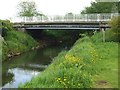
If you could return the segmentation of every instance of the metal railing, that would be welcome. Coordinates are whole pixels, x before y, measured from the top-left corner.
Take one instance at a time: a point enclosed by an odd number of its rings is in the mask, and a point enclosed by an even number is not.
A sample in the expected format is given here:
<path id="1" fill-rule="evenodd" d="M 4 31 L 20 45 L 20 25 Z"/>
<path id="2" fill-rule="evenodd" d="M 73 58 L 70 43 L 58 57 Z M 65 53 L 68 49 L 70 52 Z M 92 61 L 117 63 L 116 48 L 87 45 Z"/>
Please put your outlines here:
<path id="1" fill-rule="evenodd" d="M 109 21 L 111 18 L 119 15 L 118 13 L 108 13 L 110 14 L 106 13 L 101 13 L 103 14 L 83 14 L 71 15 L 59 16 L 61 15 L 47 16 L 43 16 L 29 17 L 24 17 L 19 21 L 22 22 L 72 22 L 87 21 Z"/>

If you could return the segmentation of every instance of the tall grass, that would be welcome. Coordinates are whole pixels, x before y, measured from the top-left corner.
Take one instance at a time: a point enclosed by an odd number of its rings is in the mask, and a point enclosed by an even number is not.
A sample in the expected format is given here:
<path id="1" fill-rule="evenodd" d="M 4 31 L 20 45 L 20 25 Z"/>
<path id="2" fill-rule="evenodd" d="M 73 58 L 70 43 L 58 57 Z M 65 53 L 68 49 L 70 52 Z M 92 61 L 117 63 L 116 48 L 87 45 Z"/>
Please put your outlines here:
<path id="1" fill-rule="evenodd" d="M 7 36 L 4 37 L 5 41 L 3 43 L 3 61 L 5 59 L 7 55 L 11 53 L 24 52 L 29 50 L 38 43 L 30 36 L 26 33 L 20 32 L 13 30 L 11 31 L 7 31 Z"/>

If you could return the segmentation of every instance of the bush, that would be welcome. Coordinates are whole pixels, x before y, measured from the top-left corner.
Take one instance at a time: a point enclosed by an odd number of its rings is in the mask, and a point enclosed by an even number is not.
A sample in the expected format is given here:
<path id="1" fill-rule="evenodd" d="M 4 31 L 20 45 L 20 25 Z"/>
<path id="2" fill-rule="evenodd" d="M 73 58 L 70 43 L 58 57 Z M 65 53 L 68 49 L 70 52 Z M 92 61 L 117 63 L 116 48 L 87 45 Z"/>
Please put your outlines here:
<path id="1" fill-rule="evenodd" d="M 20 53 L 30 50 L 32 47 L 37 45 L 37 43 L 32 37 L 27 34 L 28 33 L 18 31 L 13 29 L 12 27 L 12 23 L 11 25 L 10 21 L 5 21 L 1 20 L 3 24 L 3 30 L 2 28 L 3 32 L 3 39 L 5 40 L 2 41 L 3 45 L 2 46 L 3 48 L 2 53 L 3 51 L 2 56 L 3 59 L 1 60 L 5 60 L 7 57 L 7 55 L 13 53 L 14 54 L 18 52 Z"/>
<path id="2" fill-rule="evenodd" d="M 108 38 L 110 38 L 111 40 L 112 41 L 116 41 L 116 42 L 120 41 L 119 37 L 120 35 L 120 16 L 116 17 L 113 17 L 109 23 L 110 27 L 111 25 L 111 30 L 107 33 L 108 35 L 107 34 Z"/>
<path id="3" fill-rule="evenodd" d="M 115 42 L 119 42 L 120 40 L 118 36 L 118 31 L 116 34 L 114 30 L 118 30 L 116 29 L 111 29 L 107 31 L 106 32 L 106 41 L 109 42 L 111 41 Z"/>
<path id="4" fill-rule="evenodd" d="M 119 39 L 120 35 L 120 16 L 118 17 L 116 17 L 112 18 L 110 22 L 109 21 L 109 26 L 110 24 L 111 28 L 106 30 L 105 33 L 105 41 L 109 42 L 113 41 L 114 42 L 120 42 L 120 37 Z M 98 33 L 97 33 L 91 37 L 92 41 L 95 42 L 102 42 L 103 40 L 103 34 L 104 33 L 100 32 Z"/>
<path id="5" fill-rule="evenodd" d="M 9 31 L 13 30 L 12 26 L 12 22 L 11 24 L 9 20 L 0 20 L 0 23 L 2 23 L 2 37 L 6 36 L 7 31 Z"/>
<path id="6" fill-rule="evenodd" d="M 117 17 L 113 17 L 109 23 L 109 24 L 112 28 L 119 28 L 120 27 L 120 16 Z M 118 32 L 117 30 L 114 30 L 115 32 Z M 119 32 L 120 32 L 120 31 Z"/>

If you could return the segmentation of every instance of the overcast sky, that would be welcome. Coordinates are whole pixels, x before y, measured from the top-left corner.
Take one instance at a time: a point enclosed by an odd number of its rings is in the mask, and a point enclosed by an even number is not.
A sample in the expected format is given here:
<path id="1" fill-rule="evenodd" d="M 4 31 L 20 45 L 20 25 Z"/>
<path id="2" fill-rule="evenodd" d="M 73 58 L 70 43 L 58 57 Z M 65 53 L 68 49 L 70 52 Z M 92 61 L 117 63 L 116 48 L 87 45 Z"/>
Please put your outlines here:
<path id="1" fill-rule="evenodd" d="M 32 1 L 35 1 L 37 6 L 37 9 L 44 14 L 49 15 L 63 15 L 69 12 L 76 13 L 74 14 L 79 14 L 82 9 L 83 11 L 84 7 L 89 6 L 90 6 L 91 1 L 95 1 L 93 0 L 33 0 Z M 12 19 L 16 17 L 17 17 L 17 6 L 20 1 L 25 1 L 23 0 L 0 0 L 0 19 L 7 19 L 12 18 Z M 28 0 L 27 0 L 26 1 L 29 1 L 30 1 L 32 0 Z"/>

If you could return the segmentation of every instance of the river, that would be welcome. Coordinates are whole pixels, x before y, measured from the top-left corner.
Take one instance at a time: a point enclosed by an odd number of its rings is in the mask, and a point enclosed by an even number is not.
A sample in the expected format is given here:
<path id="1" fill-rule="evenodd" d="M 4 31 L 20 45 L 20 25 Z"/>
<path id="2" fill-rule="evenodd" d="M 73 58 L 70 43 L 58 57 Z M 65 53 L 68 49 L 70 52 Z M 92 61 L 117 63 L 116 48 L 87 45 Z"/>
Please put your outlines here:
<path id="1" fill-rule="evenodd" d="M 17 88 L 20 83 L 24 84 L 26 81 L 30 81 L 32 77 L 37 75 L 39 74 L 51 63 L 52 59 L 53 58 L 58 55 L 58 53 L 67 48 L 65 47 L 67 46 L 62 45 L 60 46 L 49 46 L 42 48 L 32 51 L 27 52 L 19 56 L 17 56 L 13 58 L 11 58 L 7 60 L 2 63 L 2 88 Z"/>

